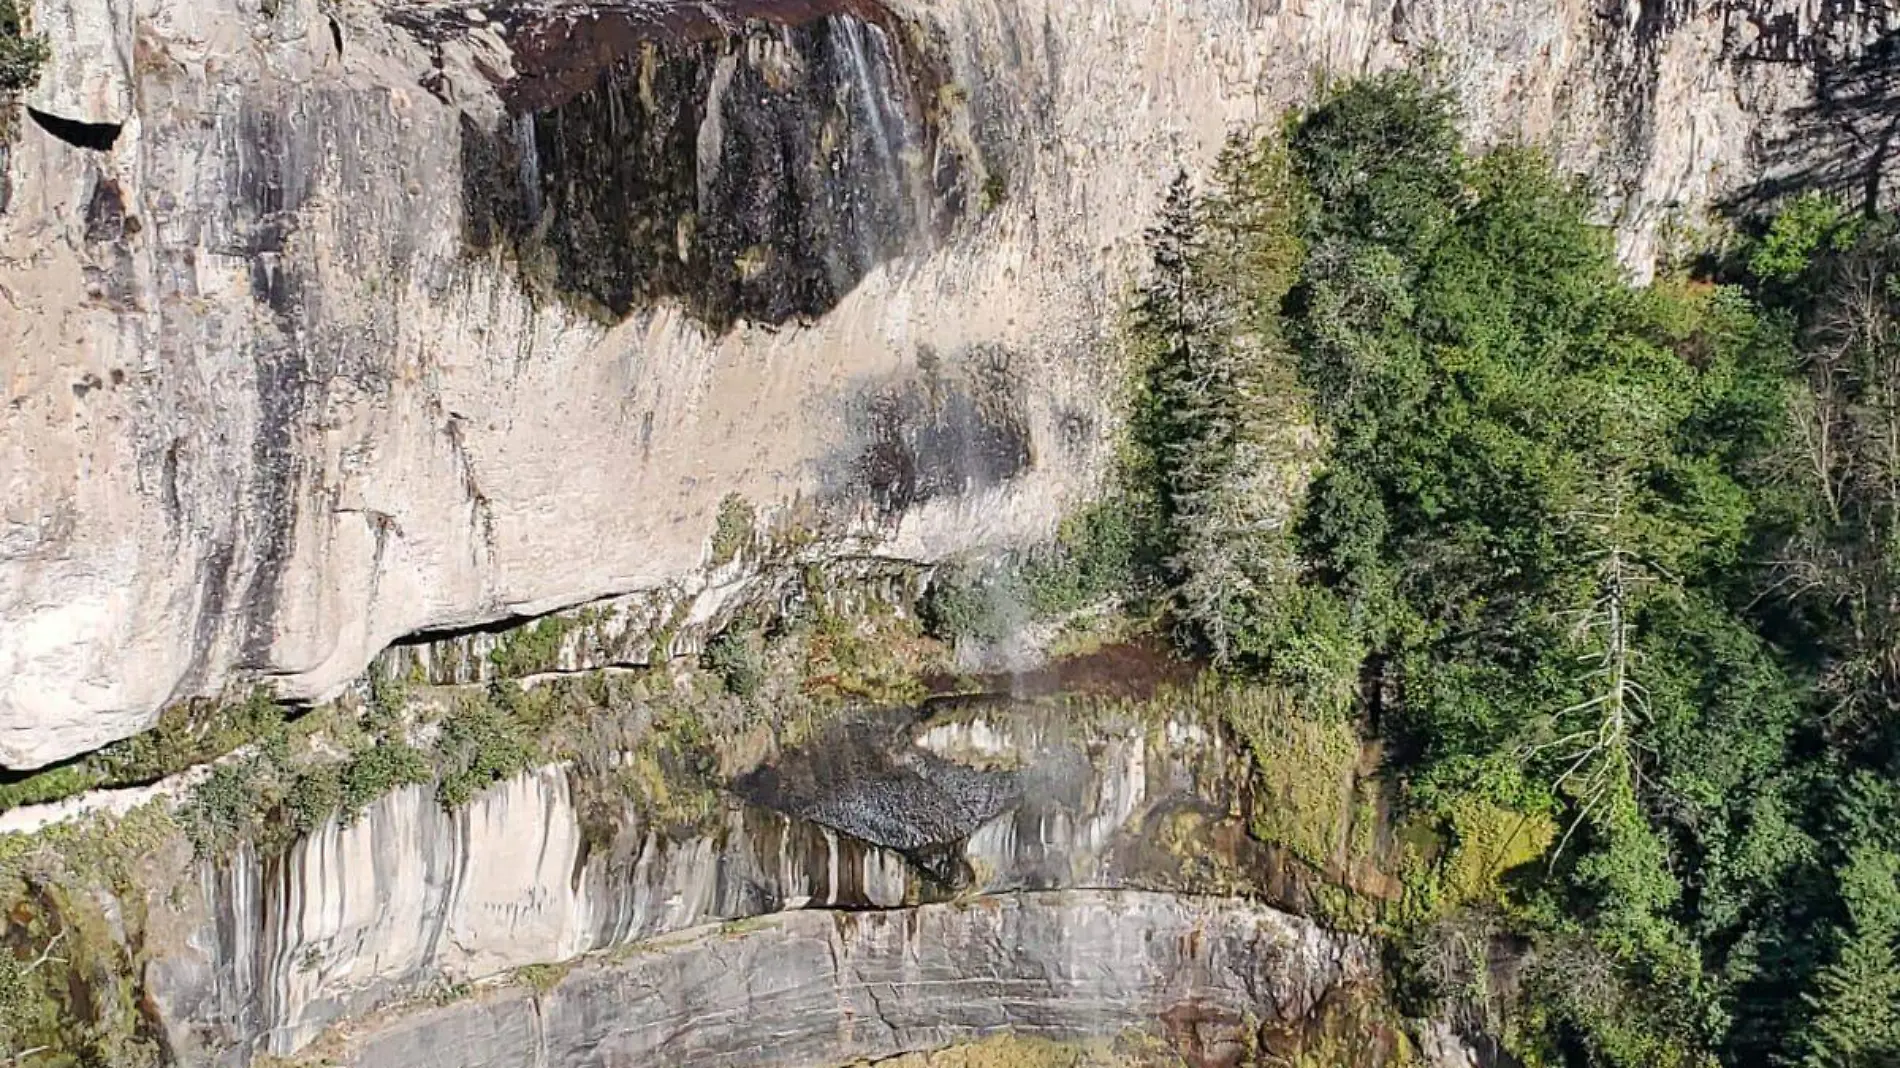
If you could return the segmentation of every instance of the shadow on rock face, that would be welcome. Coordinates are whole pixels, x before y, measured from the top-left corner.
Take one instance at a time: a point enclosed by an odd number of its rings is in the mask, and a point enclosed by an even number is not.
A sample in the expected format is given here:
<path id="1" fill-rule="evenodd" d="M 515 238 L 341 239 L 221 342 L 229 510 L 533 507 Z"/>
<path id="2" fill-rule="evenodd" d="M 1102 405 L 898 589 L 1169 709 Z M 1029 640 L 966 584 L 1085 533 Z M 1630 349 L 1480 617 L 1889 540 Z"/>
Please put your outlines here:
<path id="1" fill-rule="evenodd" d="M 1790 64 L 1809 66 L 1815 82 L 1812 101 L 1790 113 L 1786 131 L 1760 148 L 1761 178 L 1730 199 L 1726 206 L 1733 213 L 1748 214 L 1769 209 L 1781 198 L 1808 191 L 1823 192 L 1870 213 L 1894 204 L 1894 193 L 1887 181 L 1900 154 L 1900 31 L 1875 32 L 1829 4 L 1823 25 L 1803 30 L 1791 15 L 1766 20 L 1748 52 L 1736 57 L 1738 62 Z"/>
<path id="2" fill-rule="evenodd" d="M 943 136 L 945 108 L 956 106 L 944 68 L 920 47 L 921 35 L 871 4 L 743 4 L 732 20 L 666 19 L 638 8 L 584 20 L 547 13 L 536 22 L 524 3 L 504 11 L 526 72 L 499 90 L 515 111 L 492 131 L 467 118 L 462 129 L 464 240 L 471 253 L 499 252 L 512 259 L 530 290 L 575 304 L 610 322 L 671 297 L 711 329 L 724 330 L 740 319 L 774 324 L 814 317 L 830 309 L 875 266 L 945 234 L 963 209 L 972 162 Z"/>
<path id="3" fill-rule="evenodd" d="M 977 769 L 909 746 L 908 719 L 884 714 L 831 724 L 806 744 L 784 753 L 777 761 L 738 778 L 731 786 L 735 794 L 757 804 L 902 853 L 928 876 L 952 890 L 967 886 L 971 877 L 960 852 L 961 843 L 979 827 L 1016 804 L 1022 789 L 1014 772 Z"/>
<path id="4" fill-rule="evenodd" d="M 947 361 L 926 348 L 919 353 L 918 370 L 864 383 L 846 409 L 844 441 L 834 454 L 821 462 L 820 478 L 834 497 L 867 502 L 880 516 L 893 517 L 920 503 L 996 486 L 1031 470 L 1035 460 L 1024 392 L 1010 352 L 997 346 L 977 346 Z"/>

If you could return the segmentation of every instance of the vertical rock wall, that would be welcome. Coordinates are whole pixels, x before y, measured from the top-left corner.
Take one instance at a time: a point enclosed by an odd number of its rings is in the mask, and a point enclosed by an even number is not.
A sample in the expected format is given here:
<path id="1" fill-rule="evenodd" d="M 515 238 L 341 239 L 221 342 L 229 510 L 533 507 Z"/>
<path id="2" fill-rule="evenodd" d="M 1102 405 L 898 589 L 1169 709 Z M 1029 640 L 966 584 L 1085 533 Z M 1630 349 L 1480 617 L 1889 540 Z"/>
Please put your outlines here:
<path id="1" fill-rule="evenodd" d="M 1298 1029 L 1329 993 L 1376 976 L 1376 957 L 1366 941 L 1327 934 L 1309 921 L 1243 902 L 1108 891 L 1071 891 L 863 914 L 793 913 L 732 936 L 710 933 L 615 962 L 580 966 L 544 994 L 515 990 L 417 1014 L 343 1044 L 350 1063 L 375 1068 L 428 1064 L 458 1068 L 589 1064 L 746 1065 L 809 1068 L 874 1060 L 1007 1032 L 1056 1040 L 1092 1037 L 1169 1020 L 1177 1045 L 1202 1065 L 1235 1063 L 1265 1025 Z"/>

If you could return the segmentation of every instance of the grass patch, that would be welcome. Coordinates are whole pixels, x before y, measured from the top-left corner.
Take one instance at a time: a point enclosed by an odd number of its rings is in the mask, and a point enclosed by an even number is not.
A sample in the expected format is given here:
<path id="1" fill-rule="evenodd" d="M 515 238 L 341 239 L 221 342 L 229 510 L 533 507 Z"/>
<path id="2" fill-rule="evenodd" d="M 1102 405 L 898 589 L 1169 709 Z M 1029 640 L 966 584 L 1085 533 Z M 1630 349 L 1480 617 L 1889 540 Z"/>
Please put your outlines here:
<path id="1" fill-rule="evenodd" d="M 800 687 L 803 693 L 822 702 L 853 701 L 890 705 L 914 703 L 925 695 L 920 675 L 939 663 L 941 648 L 926 638 L 917 620 L 887 612 L 854 619 L 823 611 L 804 635 L 805 654 Z"/>
<path id="2" fill-rule="evenodd" d="M 528 987 L 539 997 L 544 997 L 553 991 L 564 980 L 574 967 L 574 961 L 530 964 L 515 969 L 511 974 L 511 979 L 518 984 Z"/>
<path id="3" fill-rule="evenodd" d="M 1452 845 L 1441 867 L 1442 903 L 1447 906 L 1495 902 L 1501 893 L 1500 880 L 1513 870 L 1540 860 L 1558 836 L 1556 824 L 1547 814 L 1523 813 L 1468 796 L 1457 799 L 1448 821 Z"/>
<path id="4" fill-rule="evenodd" d="M 1344 844 L 1355 802 L 1354 773 L 1360 743 L 1350 723 L 1346 720 L 1305 716 L 1285 692 L 1272 687 L 1219 681 L 1209 674 L 1198 681 L 1188 700 L 1226 723 L 1246 745 L 1255 767 L 1256 793 L 1249 826 L 1258 839 L 1285 845 L 1303 860 L 1321 870 L 1329 868 Z"/>

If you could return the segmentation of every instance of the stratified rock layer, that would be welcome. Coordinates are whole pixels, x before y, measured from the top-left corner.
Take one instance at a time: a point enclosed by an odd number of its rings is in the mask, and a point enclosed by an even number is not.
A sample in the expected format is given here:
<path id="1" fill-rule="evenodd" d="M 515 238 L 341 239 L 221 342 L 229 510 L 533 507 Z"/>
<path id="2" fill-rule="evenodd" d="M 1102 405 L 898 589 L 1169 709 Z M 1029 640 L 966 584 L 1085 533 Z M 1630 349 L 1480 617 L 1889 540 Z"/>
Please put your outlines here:
<path id="1" fill-rule="evenodd" d="M 1240 901 L 1115 890 L 1025 894 L 887 912 L 786 914 L 736 932 L 710 930 L 644 949 L 621 960 L 583 963 L 543 994 L 519 987 L 412 1014 L 344 1044 L 344 1060 L 364 1068 L 507 1068 L 535 1064 L 574 1066 L 658 1064 L 688 1068 L 747 1065 L 763 1068 L 813 1068 L 937 1048 L 1004 1032 L 1057 1039 L 1085 1038 L 1175 1020 L 1200 1044 L 1242 1048 L 1260 1025 L 1299 1024 L 1336 988 L 1376 977 L 1376 953 L 1366 941 L 1329 934 L 1307 920 Z"/>
<path id="2" fill-rule="evenodd" d="M 1888 15 L 1847 4 L 1694 5 L 1443 0 L 1312 3 L 1016 0 L 564 4 L 550 0 L 453 7 L 410 0 L 33 0 L 54 53 L 6 163 L 0 349 L 9 355 L 0 431 L 0 764 L 36 766 L 138 731 L 166 701 L 264 677 L 295 698 L 332 693 L 394 639 L 697 580 L 720 499 L 732 493 L 820 533 L 809 554 L 878 553 L 920 559 L 1040 532 L 1097 485 L 1116 418 L 1113 331 L 1154 205 L 1176 166 L 1202 171 L 1225 136 L 1309 95 L 1319 73 L 1352 74 L 1432 55 L 1482 141 L 1527 136 L 1597 181 L 1631 267 L 1646 270 L 1665 235 L 1720 197 L 1815 183 L 1880 196 L 1888 141 L 1864 130 L 1887 120 L 1859 94 L 1812 97 L 1819 70 L 1840 86 L 1879 72 Z"/>

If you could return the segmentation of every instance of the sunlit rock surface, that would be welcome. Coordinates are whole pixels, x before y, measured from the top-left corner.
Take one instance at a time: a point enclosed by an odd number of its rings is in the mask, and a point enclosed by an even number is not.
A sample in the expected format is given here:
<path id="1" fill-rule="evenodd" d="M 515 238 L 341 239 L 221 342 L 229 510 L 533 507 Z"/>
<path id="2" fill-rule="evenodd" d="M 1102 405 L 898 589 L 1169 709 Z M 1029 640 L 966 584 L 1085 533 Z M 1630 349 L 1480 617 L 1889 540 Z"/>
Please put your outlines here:
<path id="1" fill-rule="evenodd" d="M 422 787 L 399 789 L 347 825 L 333 821 L 274 860 L 252 856 L 183 864 L 144 978 L 169 1044 L 188 1063 L 241 1063 L 250 1053 L 292 1054 L 343 1021 L 534 965 L 617 951 L 703 925 L 806 909 L 880 911 L 980 896 L 1077 888 L 1232 895 L 1304 909 L 1308 886 L 1284 859 L 1244 834 L 1246 760 L 1214 725 L 1185 714 L 1159 720 L 1120 712 L 998 702 L 979 708 L 940 709 L 922 721 L 894 710 L 845 719 L 739 778 L 720 812 L 697 828 L 664 828 L 643 817 L 634 798 L 604 832 L 584 817 L 571 772 L 554 766 L 512 778 L 451 815 Z M 1139 1020 L 1148 1002 L 1136 999 L 1116 1019 Z M 549 1041 L 582 1041 L 548 1025 Z M 1073 952 L 1108 952 L 1079 942 Z"/>
<path id="2" fill-rule="evenodd" d="M 1112 891 L 1025 894 L 888 912 L 790 913 L 735 932 L 703 931 L 615 960 L 582 963 L 544 993 L 515 988 L 412 1014 L 340 1044 L 349 1063 L 366 1066 L 487 1066 L 613 1064 L 823 1066 L 935 1048 L 1003 1032 L 1060 1039 L 1088 1037 L 1173 1019 L 1200 1045 L 1225 1045 L 1237 1054 L 1261 1024 L 1300 1023 L 1332 990 L 1376 976 L 1376 956 L 1369 942 L 1327 933 L 1308 920 L 1240 901 Z"/>
<path id="3" fill-rule="evenodd" d="M 186 945 L 153 961 L 148 978 L 181 1047 L 207 1056 L 227 1048 L 292 1052 L 340 1017 L 363 1013 L 394 997 L 412 996 L 531 963 L 556 961 L 713 921 L 797 907 L 889 907 L 903 904 L 911 881 L 900 856 L 759 810 L 734 809 L 704 835 L 678 838 L 635 827 L 602 852 L 590 854 L 563 768 L 551 768 L 512 779 L 451 815 L 422 787 L 399 789 L 347 827 L 332 822 L 279 860 L 261 861 L 248 854 L 199 867 L 196 891 L 205 906 Z"/>
<path id="4" fill-rule="evenodd" d="M 1040 532 L 1096 485 L 1113 425 L 1114 327 L 1159 192 L 1178 165 L 1201 172 L 1226 134 L 1309 96 L 1320 73 L 1351 74 L 1431 55 L 1482 139 L 1530 138 L 1596 181 L 1628 262 L 1640 271 L 1713 201 L 1806 182 L 1880 196 L 1886 149 L 1866 94 L 1812 95 L 1819 70 L 1838 88 L 1878 76 L 1889 15 L 1855 5 L 1290 2 L 752 0 L 450 5 L 392 0 L 32 1 L 54 53 L 5 163 L 0 350 L 8 353 L 0 453 L 0 763 L 35 766 L 138 731 L 166 701 L 261 677 L 295 698 L 332 693 L 393 639 L 698 580 L 720 498 L 738 492 L 778 521 L 822 531 L 810 553 L 873 552 L 921 559 Z"/>

